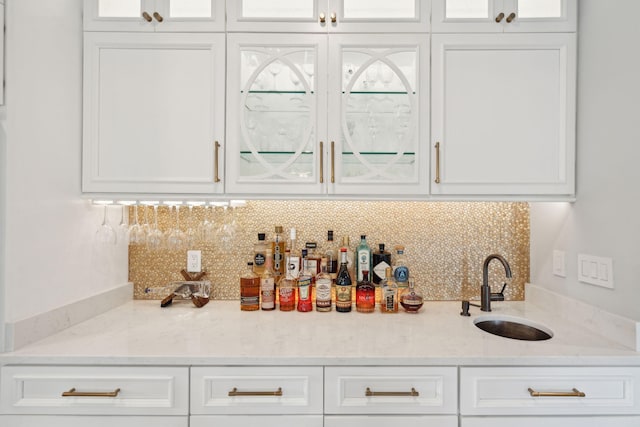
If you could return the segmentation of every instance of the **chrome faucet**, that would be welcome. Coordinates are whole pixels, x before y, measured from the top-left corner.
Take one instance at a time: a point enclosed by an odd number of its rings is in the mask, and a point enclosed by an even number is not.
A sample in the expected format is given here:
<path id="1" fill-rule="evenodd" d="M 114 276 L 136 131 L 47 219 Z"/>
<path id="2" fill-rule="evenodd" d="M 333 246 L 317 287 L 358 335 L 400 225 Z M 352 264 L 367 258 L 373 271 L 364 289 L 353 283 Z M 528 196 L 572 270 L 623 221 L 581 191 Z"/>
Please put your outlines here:
<path id="1" fill-rule="evenodd" d="M 462 301 L 462 311 L 460 314 L 463 316 L 470 316 L 469 311 L 469 306 L 472 305 L 478 307 L 480 307 L 481 311 L 490 312 L 491 310 L 491 301 L 504 301 L 504 291 L 507 285 L 505 282 L 500 292 L 492 293 L 489 285 L 488 272 L 489 263 L 494 259 L 500 260 L 505 270 L 506 278 L 512 278 L 511 268 L 505 258 L 497 254 L 491 254 L 485 260 L 483 266 L 483 283 L 481 286 L 481 304 L 479 305 L 471 303 L 468 301 Z"/>

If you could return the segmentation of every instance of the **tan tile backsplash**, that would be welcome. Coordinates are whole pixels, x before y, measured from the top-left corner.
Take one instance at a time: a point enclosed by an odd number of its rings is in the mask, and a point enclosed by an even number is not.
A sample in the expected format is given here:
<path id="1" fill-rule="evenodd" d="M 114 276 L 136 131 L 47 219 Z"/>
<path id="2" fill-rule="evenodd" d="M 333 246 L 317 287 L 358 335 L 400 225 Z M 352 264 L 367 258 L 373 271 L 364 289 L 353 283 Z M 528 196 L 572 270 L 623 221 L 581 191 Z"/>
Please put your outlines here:
<path id="1" fill-rule="evenodd" d="M 212 284 L 212 299 L 239 299 L 239 278 L 252 256 L 252 249 L 259 232 L 266 232 L 268 240 L 274 236 L 274 225 L 283 225 L 287 239 L 291 227 L 296 227 L 299 247 L 308 241 L 316 241 L 321 248 L 326 241 L 327 230 L 333 230 L 337 246 L 344 236 L 349 236 L 352 249 L 358 244 L 360 235 L 365 234 L 372 249 L 377 250 L 378 243 L 384 243 L 389 251 L 397 244 L 403 244 L 411 275 L 427 300 L 479 299 L 483 260 L 488 254 L 502 254 L 510 264 L 513 274 L 505 293 L 507 300 L 524 300 L 524 285 L 529 279 L 529 207 L 527 203 L 444 202 L 320 201 L 248 201 L 244 207 L 231 209 L 195 207 L 190 211 L 185 205 L 179 209 L 180 228 L 186 232 L 190 227 L 201 235 L 203 220 L 214 224 L 209 234 L 210 240 L 197 239 L 190 249 L 202 250 L 202 266 Z M 129 279 L 134 282 L 135 299 L 156 299 L 164 297 L 158 291 L 170 282 L 183 279 L 179 271 L 186 267 L 186 250 L 150 249 L 145 245 L 129 245 Z M 175 211 L 161 205 L 158 209 L 158 227 L 162 232 L 176 225 Z M 504 271 L 499 262 L 490 265 L 490 282 L 497 291 L 504 280 Z M 153 224 L 154 208 L 139 206 L 138 211 L 139 222 Z M 233 223 L 228 229 L 235 230 L 230 239 L 221 239 L 220 225 Z M 134 207 L 130 207 L 130 219 L 134 220 Z"/>

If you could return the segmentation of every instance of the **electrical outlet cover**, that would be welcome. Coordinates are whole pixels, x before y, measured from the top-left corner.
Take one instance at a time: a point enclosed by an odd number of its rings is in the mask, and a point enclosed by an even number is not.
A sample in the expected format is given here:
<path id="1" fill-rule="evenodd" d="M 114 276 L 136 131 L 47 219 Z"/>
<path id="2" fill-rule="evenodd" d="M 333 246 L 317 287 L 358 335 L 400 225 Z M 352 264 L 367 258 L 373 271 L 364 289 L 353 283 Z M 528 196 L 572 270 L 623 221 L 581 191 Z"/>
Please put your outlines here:
<path id="1" fill-rule="evenodd" d="M 187 253 L 187 272 L 192 273 L 197 273 L 201 272 L 201 250 L 188 250 Z"/>

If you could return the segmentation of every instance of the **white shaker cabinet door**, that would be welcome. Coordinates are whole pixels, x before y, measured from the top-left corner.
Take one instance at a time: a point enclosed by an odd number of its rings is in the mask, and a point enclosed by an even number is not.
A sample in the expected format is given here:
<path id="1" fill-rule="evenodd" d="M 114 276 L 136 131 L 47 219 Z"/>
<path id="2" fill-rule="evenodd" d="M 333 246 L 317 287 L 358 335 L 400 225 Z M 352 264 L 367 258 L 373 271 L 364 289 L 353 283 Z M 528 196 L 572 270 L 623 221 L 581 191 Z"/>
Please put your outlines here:
<path id="1" fill-rule="evenodd" d="M 83 192 L 170 193 L 222 193 L 224 120 L 225 36 L 220 34 L 85 33 L 83 169 Z"/>
<path id="2" fill-rule="evenodd" d="M 222 32 L 225 28 L 225 0 L 84 0 L 84 31 L 124 31 L 147 32 Z"/>
<path id="3" fill-rule="evenodd" d="M 466 195 L 489 196 L 537 195 L 571 197 L 575 192 L 575 150 L 576 34 L 435 34 L 432 39 L 432 63 L 431 194 L 436 195 Z"/>

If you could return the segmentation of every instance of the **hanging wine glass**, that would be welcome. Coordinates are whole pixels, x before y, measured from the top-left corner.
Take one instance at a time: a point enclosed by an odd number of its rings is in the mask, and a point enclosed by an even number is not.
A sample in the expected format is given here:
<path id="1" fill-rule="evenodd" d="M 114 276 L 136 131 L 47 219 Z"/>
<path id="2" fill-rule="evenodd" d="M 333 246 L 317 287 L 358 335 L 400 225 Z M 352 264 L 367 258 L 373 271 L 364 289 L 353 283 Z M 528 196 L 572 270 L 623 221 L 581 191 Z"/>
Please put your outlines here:
<path id="1" fill-rule="evenodd" d="M 107 206 L 113 202 L 110 201 L 97 202 L 97 203 L 103 205 L 103 219 L 102 223 L 96 232 L 96 241 L 101 244 L 117 244 L 117 236 L 115 231 L 112 226 L 108 224 L 107 217 Z"/>
<path id="2" fill-rule="evenodd" d="M 202 206 L 205 202 L 187 202 L 189 210 L 189 215 L 187 221 L 187 230 L 185 234 L 185 242 L 188 249 L 195 248 L 198 240 L 198 233 L 196 227 L 194 227 L 194 223 L 193 210 L 194 206 Z"/>
<path id="3" fill-rule="evenodd" d="M 121 205 L 121 217 L 120 222 L 117 229 L 118 240 L 124 242 L 129 242 L 129 236 L 130 226 L 128 222 L 128 213 L 129 207 L 136 202 L 124 201 L 117 202 Z"/>
<path id="4" fill-rule="evenodd" d="M 130 226 L 129 235 L 129 243 L 134 245 L 138 245 L 145 244 L 146 240 L 146 235 L 142 226 L 140 225 L 139 220 L 138 204 L 134 204 L 134 224 Z"/>
<path id="5" fill-rule="evenodd" d="M 167 245 L 168 249 L 173 250 L 180 250 L 184 249 L 185 245 L 185 238 L 184 234 L 180 228 L 179 213 L 179 209 L 182 202 L 164 202 L 166 203 L 175 209 L 175 228 L 169 230 L 167 237 Z"/>
<path id="6" fill-rule="evenodd" d="M 147 237 L 147 247 L 152 250 L 158 250 L 162 248 L 163 240 L 163 233 L 159 230 L 158 225 L 158 203 L 154 202 L 153 206 L 152 204 L 154 214 L 153 219 L 153 224 Z"/>

